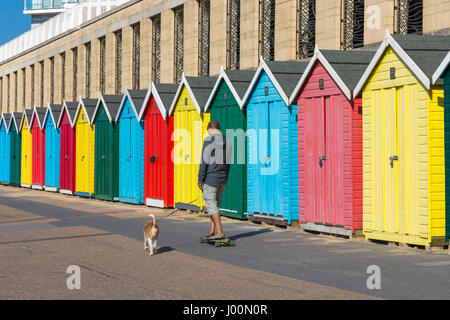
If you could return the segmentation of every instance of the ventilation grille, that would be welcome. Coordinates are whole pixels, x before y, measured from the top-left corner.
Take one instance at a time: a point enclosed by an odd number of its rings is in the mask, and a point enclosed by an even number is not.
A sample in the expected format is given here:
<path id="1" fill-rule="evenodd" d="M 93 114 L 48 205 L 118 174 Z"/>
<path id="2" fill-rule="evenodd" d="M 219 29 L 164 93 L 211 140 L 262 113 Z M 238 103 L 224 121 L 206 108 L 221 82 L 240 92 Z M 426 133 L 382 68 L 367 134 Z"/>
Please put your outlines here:
<path id="1" fill-rule="evenodd" d="M 140 25 L 139 23 L 133 26 L 133 67 L 132 84 L 132 88 L 135 89 L 139 89 L 140 79 Z"/>
<path id="2" fill-rule="evenodd" d="M 227 19 L 227 69 L 236 70 L 240 69 L 240 0 L 228 0 Z"/>
<path id="3" fill-rule="evenodd" d="M 200 0 L 199 3 L 199 76 L 209 76 L 210 58 L 210 52 L 209 48 L 210 40 L 210 0 Z"/>
<path id="4" fill-rule="evenodd" d="M 175 66 L 174 67 L 174 82 L 180 82 L 181 80 L 183 69 L 183 63 L 184 55 L 183 57 L 184 47 L 184 12 L 183 7 L 179 7 L 174 10 L 175 18 L 175 44 L 174 52 L 175 50 L 174 58 L 175 56 L 174 62 Z"/>
<path id="5" fill-rule="evenodd" d="M 260 0 L 259 22 L 260 26 L 259 38 L 259 51 L 261 56 L 267 61 L 274 61 L 275 37 L 275 0 Z"/>
<path id="6" fill-rule="evenodd" d="M 153 30 L 152 33 L 152 43 L 153 41 L 152 48 L 152 81 L 156 83 L 160 83 L 161 69 L 161 19 L 160 14 L 152 19 Z"/>
<path id="7" fill-rule="evenodd" d="M 122 83 L 122 32 L 120 31 L 115 34 L 116 45 L 115 64 L 115 91 L 116 95 L 121 93 Z"/>
<path id="8" fill-rule="evenodd" d="M 316 20 L 316 0 L 298 0 L 297 5 L 297 58 L 300 59 L 307 58 L 312 56 L 314 52 L 315 42 Z"/>

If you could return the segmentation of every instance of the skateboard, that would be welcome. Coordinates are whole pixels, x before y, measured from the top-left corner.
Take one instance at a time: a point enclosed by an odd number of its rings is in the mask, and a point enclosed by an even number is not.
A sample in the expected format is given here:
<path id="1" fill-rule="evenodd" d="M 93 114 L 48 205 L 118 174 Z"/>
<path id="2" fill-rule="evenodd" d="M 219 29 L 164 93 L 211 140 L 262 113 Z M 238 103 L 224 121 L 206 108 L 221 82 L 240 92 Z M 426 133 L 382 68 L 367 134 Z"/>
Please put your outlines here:
<path id="1" fill-rule="evenodd" d="M 217 247 L 228 246 L 235 246 L 235 242 L 234 241 L 229 239 L 230 238 L 219 239 L 221 240 L 208 239 L 204 236 L 201 236 L 200 238 L 200 242 L 202 243 L 206 243 L 213 244 Z"/>

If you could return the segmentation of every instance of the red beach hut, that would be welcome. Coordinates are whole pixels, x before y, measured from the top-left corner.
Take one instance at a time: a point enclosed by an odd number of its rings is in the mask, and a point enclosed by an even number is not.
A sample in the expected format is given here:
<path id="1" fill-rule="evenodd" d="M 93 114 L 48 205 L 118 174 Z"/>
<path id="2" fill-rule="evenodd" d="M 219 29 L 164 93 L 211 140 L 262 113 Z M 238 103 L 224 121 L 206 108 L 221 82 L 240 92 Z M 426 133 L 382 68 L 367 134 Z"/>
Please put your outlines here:
<path id="1" fill-rule="evenodd" d="M 31 120 L 32 125 L 31 129 L 32 135 L 32 188 L 42 190 L 45 183 L 45 134 L 43 128 L 43 123 L 47 109 L 48 108 L 40 108 L 34 107 L 34 108 Z"/>
<path id="2" fill-rule="evenodd" d="M 291 103 L 298 103 L 298 119 L 299 193 L 299 219 L 303 229 L 342 235 L 350 237 L 362 229 L 362 122 L 361 96 L 353 99 L 352 92 L 374 55 L 372 51 L 346 51 L 320 50 L 316 48 L 314 55 L 290 99 Z"/>
<path id="3" fill-rule="evenodd" d="M 174 166 L 171 154 L 172 154 L 173 145 L 172 136 L 174 127 L 173 116 L 169 116 L 169 110 L 174 97 L 178 88 L 177 84 L 158 84 L 152 83 L 149 89 L 139 116 L 139 121 L 144 120 L 144 133 L 145 137 L 144 154 L 144 201 L 146 205 L 158 207 L 174 207 Z"/>
<path id="4" fill-rule="evenodd" d="M 78 102 L 64 102 L 63 106 L 57 126 L 60 130 L 60 193 L 73 194 L 75 190 L 75 164 L 76 138 L 74 124 L 76 112 L 78 107 Z"/>

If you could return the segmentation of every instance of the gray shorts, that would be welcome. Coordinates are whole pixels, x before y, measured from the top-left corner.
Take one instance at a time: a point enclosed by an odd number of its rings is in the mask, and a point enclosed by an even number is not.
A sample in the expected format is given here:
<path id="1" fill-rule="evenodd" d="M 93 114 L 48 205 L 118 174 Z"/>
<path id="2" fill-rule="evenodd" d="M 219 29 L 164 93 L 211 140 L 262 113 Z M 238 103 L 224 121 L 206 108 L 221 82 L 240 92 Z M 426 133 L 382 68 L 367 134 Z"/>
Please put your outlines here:
<path id="1" fill-rule="evenodd" d="M 213 215 L 214 214 L 219 213 L 219 207 L 222 199 L 222 195 L 225 188 L 225 186 L 223 186 L 215 187 L 204 184 L 203 189 L 203 196 L 205 207 L 209 216 Z"/>

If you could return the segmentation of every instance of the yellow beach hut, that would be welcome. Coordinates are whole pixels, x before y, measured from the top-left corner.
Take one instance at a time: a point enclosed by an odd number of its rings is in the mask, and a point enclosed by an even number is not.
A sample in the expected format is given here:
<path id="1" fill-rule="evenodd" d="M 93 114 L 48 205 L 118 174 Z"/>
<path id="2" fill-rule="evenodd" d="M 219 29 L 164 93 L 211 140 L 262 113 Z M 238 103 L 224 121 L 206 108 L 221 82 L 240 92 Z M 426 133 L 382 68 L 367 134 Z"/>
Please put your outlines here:
<path id="1" fill-rule="evenodd" d="M 80 98 L 77 111 L 75 117 L 76 147 L 76 152 L 75 161 L 76 165 L 75 174 L 75 194 L 82 197 L 92 197 L 94 193 L 94 174 L 95 152 L 95 124 L 93 124 L 93 117 L 98 100 L 94 99 L 86 99 Z"/>
<path id="2" fill-rule="evenodd" d="M 19 125 L 22 138 L 21 155 L 21 187 L 31 188 L 32 182 L 32 142 L 31 125 L 31 121 L 33 113 L 33 109 L 24 109 L 22 115 L 20 126 Z"/>
<path id="3" fill-rule="evenodd" d="M 444 146 L 444 109 L 442 84 L 431 85 L 431 78 L 439 64 L 450 49 L 450 37 L 445 36 L 403 35 L 390 35 L 387 31 L 385 38 L 353 92 L 354 98 L 362 91 L 363 139 L 363 231 L 366 238 L 428 247 L 444 245 L 445 241 L 445 169 Z"/>
<path id="4" fill-rule="evenodd" d="M 176 208 L 185 209 L 195 211 L 201 211 L 203 207 L 202 193 L 198 186 L 197 179 L 203 144 L 203 140 L 207 135 L 206 127 L 210 119 L 209 113 L 203 113 L 204 107 L 215 84 L 217 78 L 213 77 L 186 77 L 183 75 L 176 94 L 169 110 L 169 115 L 174 115 L 174 132 L 173 136 L 174 144 L 174 149 L 172 153 L 174 164 L 174 202 Z"/>

